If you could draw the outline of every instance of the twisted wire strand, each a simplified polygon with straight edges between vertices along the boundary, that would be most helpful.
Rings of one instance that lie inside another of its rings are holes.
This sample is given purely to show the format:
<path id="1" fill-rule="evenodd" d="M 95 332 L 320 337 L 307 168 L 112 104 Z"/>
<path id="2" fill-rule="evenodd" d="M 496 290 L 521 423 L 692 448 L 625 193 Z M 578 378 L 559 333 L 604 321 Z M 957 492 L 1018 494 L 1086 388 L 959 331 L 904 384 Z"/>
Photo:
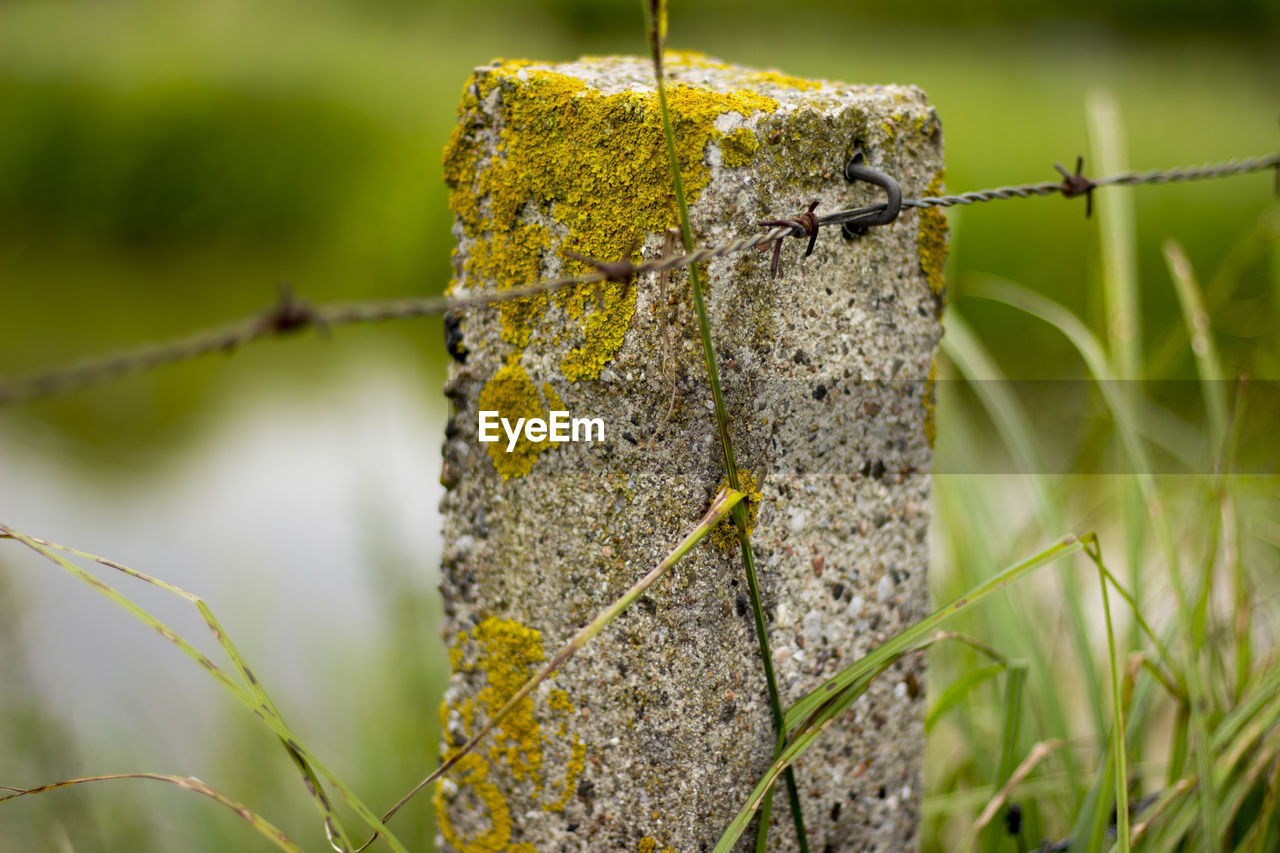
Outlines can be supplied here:
<path id="1" fill-rule="evenodd" d="M 322 331 L 336 326 L 443 315 L 463 309 L 504 303 L 580 285 L 627 280 L 710 261 L 788 238 L 810 238 L 812 234 L 798 217 L 783 220 L 762 232 L 713 247 L 700 247 L 686 253 L 666 255 L 636 263 L 587 261 L 598 268 L 593 272 L 494 291 L 444 296 L 338 302 L 314 306 L 283 290 L 277 305 L 247 318 L 165 342 L 143 346 L 16 379 L 0 381 L 0 406 L 50 395 L 138 371 L 150 370 L 218 352 L 229 353 L 264 338 L 282 336 L 313 327 Z M 1068 196 L 1083 195 L 1097 187 L 1173 183 L 1233 176 L 1275 168 L 1280 187 L 1280 152 L 1261 157 L 1143 172 L 1124 172 L 1094 180 L 1076 176 L 1084 188 L 1075 188 L 1068 179 L 994 188 L 951 195 L 901 200 L 902 208 L 925 209 L 1060 194 Z M 871 224 L 887 207 L 882 203 L 814 216 L 817 228 L 841 225 Z"/>

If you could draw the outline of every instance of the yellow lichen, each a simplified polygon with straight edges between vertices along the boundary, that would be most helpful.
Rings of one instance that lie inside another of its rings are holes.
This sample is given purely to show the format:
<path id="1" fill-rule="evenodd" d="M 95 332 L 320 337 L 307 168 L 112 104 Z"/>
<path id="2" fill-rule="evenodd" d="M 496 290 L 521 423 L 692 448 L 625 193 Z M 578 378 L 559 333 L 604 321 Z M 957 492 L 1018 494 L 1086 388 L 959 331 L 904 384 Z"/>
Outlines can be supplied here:
<path id="1" fill-rule="evenodd" d="M 733 168 L 747 165 L 759 148 L 759 143 L 754 133 L 747 128 L 740 128 L 725 136 L 721 143 L 722 159 L 725 166 Z"/>
<path id="2" fill-rule="evenodd" d="M 554 710 L 568 712 L 574 710 L 567 691 L 556 689 L 549 691 L 548 700 L 548 705 Z"/>
<path id="3" fill-rule="evenodd" d="M 555 812 L 562 812 L 568 804 L 576 792 L 575 782 L 584 769 L 586 757 L 586 747 L 575 734 L 570 745 L 570 756 L 565 766 L 565 773 L 561 793 L 557 799 L 543 805 L 544 811 Z M 564 735 L 563 725 L 559 734 Z"/>
<path id="4" fill-rule="evenodd" d="M 747 74 L 746 79 L 753 83 L 770 83 L 780 86 L 805 91 L 819 89 L 824 85 L 821 81 L 808 80 L 787 75 L 774 71 L 755 71 Z"/>
<path id="5" fill-rule="evenodd" d="M 935 394 L 937 369 L 936 360 L 931 363 L 929 373 L 922 392 L 922 403 L 924 410 L 924 419 L 923 430 L 931 450 L 934 448 L 936 440 L 936 403 Z"/>
<path id="6" fill-rule="evenodd" d="M 746 469 L 738 469 L 739 483 L 745 495 L 742 504 L 748 511 L 747 529 L 748 535 L 753 531 L 762 497 L 762 493 L 752 472 Z M 736 526 L 730 515 L 721 521 L 711 533 L 711 539 L 716 546 L 729 551 L 737 542 Z M 718 490 L 728 488 L 729 484 L 727 478 L 720 483 Z"/>
<path id="7" fill-rule="evenodd" d="M 660 847 L 660 842 L 651 837 L 646 836 L 637 843 L 636 853 L 676 853 L 673 847 L 669 846 L 664 847 Z"/>
<path id="8" fill-rule="evenodd" d="M 563 403 L 553 390 L 545 404 L 538 396 L 537 389 L 523 367 L 514 359 L 498 371 L 481 390 L 478 399 L 478 410 L 483 411 L 497 411 L 499 418 L 506 418 L 514 429 L 519 419 L 540 418 L 546 421 L 552 408 L 563 409 Z M 500 429 L 498 440 L 486 445 L 496 469 L 505 479 L 526 474 L 531 470 L 539 454 L 552 445 L 548 438 L 536 442 L 528 440 L 521 431 L 514 448 L 508 453 L 508 438 Z M 544 384 L 544 391 L 551 386 Z"/>
<path id="9" fill-rule="evenodd" d="M 948 234 L 946 218 L 939 208 L 925 208 L 919 212 L 918 253 L 921 268 L 925 275 L 930 289 L 941 300 L 945 299 L 946 286 L 943 271 L 948 251 Z M 924 192 L 926 196 L 938 196 L 944 192 L 944 170 L 938 170 Z"/>
<path id="10" fill-rule="evenodd" d="M 459 110 L 459 120 L 444 154 L 444 176 L 451 189 L 451 206 L 465 234 L 463 282 L 467 287 L 514 287 L 546 276 L 548 259 L 562 249 L 600 260 L 639 259 L 639 245 L 648 234 L 664 232 L 677 218 L 656 94 L 645 92 L 600 93 L 576 78 L 524 62 L 505 62 L 468 81 Z M 589 285 L 507 303 L 501 308 L 502 340 L 512 348 L 499 374 L 511 369 L 528 347 L 568 344 L 559 366 L 567 380 L 596 379 L 621 347 L 636 307 L 636 291 L 631 283 L 610 282 L 600 286 Z M 726 165 L 746 165 L 759 147 L 748 127 L 726 135 L 715 127 L 716 118 L 730 112 L 746 117 L 778 109 L 777 101 L 750 91 L 718 92 L 675 83 L 667 91 L 687 200 L 692 205 L 710 180 L 706 154 L 709 143 L 720 144 Z M 494 464 L 505 477 L 527 474 L 540 451 L 527 444 L 514 455 L 489 445 Z M 540 330 L 553 299 L 570 321 L 557 314 L 556 328 Z M 588 266 L 565 259 L 560 269 L 569 275 L 590 271 Z M 670 54 L 671 64 L 702 62 L 688 54 Z M 491 127 L 498 131 L 497 151 L 491 151 Z M 520 403 L 530 404 L 529 395 L 522 393 Z"/>
<path id="11" fill-rule="evenodd" d="M 434 802 L 438 826 L 448 843 L 456 849 L 465 853 L 499 853 L 506 850 L 511 832 L 510 810 L 496 786 L 488 781 L 489 765 L 479 754 L 472 752 L 460 759 L 448 775 L 456 780 L 460 790 L 465 790 L 487 809 L 490 828 L 478 836 L 470 838 L 461 837 L 446 817 L 446 808 L 442 792 L 437 792 Z"/>
<path id="12" fill-rule="evenodd" d="M 566 691 L 553 689 L 546 698 L 546 709 L 561 720 L 556 740 L 544 737 L 537 717 L 535 695 L 524 696 L 493 732 L 488 742 L 462 758 L 447 776 L 458 790 L 453 799 L 465 796 L 472 808 L 483 806 L 487 813 L 488 829 L 473 837 L 464 837 L 449 818 L 450 804 L 445 798 L 443 784 L 434 801 L 438 824 L 451 846 L 464 853 L 490 853 L 494 851 L 527 849 L 521 844 L 508 847 L 511 832 L 510 807 L 500 792 L 507 782 L 524 782 L 531 804 L 549 811 L 562 811 L 571 799 L 585 763 L 586 748 L 577 735 L 567 736 L 565 731 L 575 709 Z M 476 626 L 472 634 L 462 630 L 449 653 L 456 672 L 481 673 L 486 685 L 471 699 L 465 699 L 455 707 L 441 706 L 442 727 L 448 729 L 449 717 L 456 712 L 468 737 L 476 732 L 476 710 L 491 720 L 545 660 L 540 633 L 512 620 L 489 617 Z M 549 801 L 543 799 L 545 784 L 542 761 L 549 750 L 563 751 L 567 746 L 569 754 L 564 764 L 563 777 Z M 503 781 L 494 780 L 500 772 Z"/>
<path id="13" fill-rule="evenodd" d="M 495 715 L 530 677 L 533 665 L 543 661 L 540 633 L 517 622 L 490 617 L 475 628 L 474 638 L 481 647 L 481 659 L 487 661 L 486 672 L 488 685 L 480 691 L 475 700 L 476 705 L 489 716 Z M 541 763 L 539 728 L 534 716 L 534 699 L 526 695 L 512 710 L 491 736 L 490 757 L 501 752 L 516 781 L 530 776 L 540 787 L 539 771 Z"/>

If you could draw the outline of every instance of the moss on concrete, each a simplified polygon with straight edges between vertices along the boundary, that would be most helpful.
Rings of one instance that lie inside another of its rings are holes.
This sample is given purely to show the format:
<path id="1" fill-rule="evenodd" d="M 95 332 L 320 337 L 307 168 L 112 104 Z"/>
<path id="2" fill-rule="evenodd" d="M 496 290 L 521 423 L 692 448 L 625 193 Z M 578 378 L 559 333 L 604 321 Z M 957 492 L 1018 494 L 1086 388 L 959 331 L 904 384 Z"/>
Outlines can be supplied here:
<path id="1" fill-rule="evenodd" d="M 925 275 L 931 291 L 941 300 L 945 298 L 946 286 L 943 272 L 948 252 L 948 232 L 945 214 L 938 208 L 926 208 L 919 211 L 918 251 L 921 268 Z M 926 196 L 938 196 L 944 192 L 945 170 L 938 170 L 924 192 Z"/>
<path id="2" fill-rule="evenodd" d="M 931 363 L 928 375 L 924 383 L 922 394 L 922 404 L 925 412 L 923 428 L 929 446 L 931 450 L 935 448 L 936 440 L 936 387 L 937 367 L 936 360 Z"/>

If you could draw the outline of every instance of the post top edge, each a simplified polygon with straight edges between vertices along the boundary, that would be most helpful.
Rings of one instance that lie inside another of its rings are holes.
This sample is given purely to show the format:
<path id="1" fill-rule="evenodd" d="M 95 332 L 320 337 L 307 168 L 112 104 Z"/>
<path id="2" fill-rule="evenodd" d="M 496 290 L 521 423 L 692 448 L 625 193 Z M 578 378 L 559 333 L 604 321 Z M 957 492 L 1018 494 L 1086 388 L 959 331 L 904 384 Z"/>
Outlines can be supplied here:
<path id="1" fill-rule="evenodd" d="M 790 75 L 775 69 L 758 69 L 730 63 L 694 51 L 668 51 L 663 59 L 668 83 L 726 93 L 747 91 L 772 98 L 782 103 L 841 101 L 852 98 L 928 103 L 923 91 L 914 85 L 885 85 L 851 84 L 823 79 L 808 79 Z M 610 55 L 587 55 L 570 62 L 543 62 L 521 59 L 499 59 L 475 69 L 477 79 L 496 76 L 522 82 L 534 75 L 550 73 L 575 79 L 595 93 L 608 95 L 626 92 L 651 93 L 654 89 L 652 61 L 646 57 Z"/>

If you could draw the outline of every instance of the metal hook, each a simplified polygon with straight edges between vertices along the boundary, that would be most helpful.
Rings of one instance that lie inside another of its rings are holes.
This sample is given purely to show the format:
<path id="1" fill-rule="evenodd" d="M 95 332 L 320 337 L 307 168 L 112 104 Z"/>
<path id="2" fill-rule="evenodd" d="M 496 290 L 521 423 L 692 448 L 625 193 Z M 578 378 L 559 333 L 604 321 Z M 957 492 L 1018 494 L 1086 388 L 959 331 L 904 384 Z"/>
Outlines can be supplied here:
<path id="1" fill-rule="evenodd" d="M 845 179 L 852 182 L 861 180 L 883 188 L 888 197 L 882 209 L 865 214 L 852 221 L 843 223 L 842 230 L 847 239 L 864 234 L 869 226 L 884 225 L 894 222 L 900 213 L 902 198 L 900 185 L 890 176 L 863 165 L 865 156 L 861 148 L 856 148 L 845 166 Z"/>

